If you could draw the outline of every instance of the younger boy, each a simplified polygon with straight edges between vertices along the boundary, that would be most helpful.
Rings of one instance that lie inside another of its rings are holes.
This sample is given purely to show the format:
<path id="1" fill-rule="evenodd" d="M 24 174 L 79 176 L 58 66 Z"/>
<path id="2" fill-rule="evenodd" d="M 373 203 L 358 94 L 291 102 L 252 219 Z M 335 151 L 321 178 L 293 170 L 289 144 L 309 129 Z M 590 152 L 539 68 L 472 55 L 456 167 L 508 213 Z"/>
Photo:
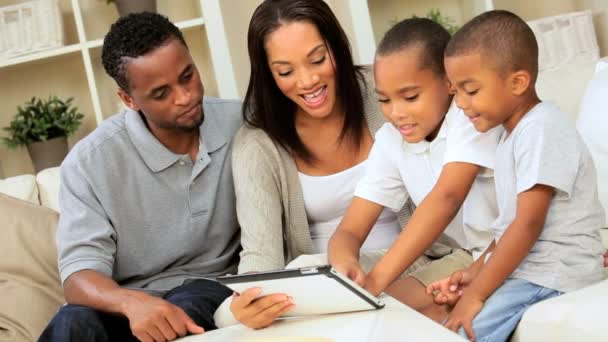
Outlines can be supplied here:
<path id="1" fill-rule="evenodd" d="M 534 88 L 538 69 L 538 47 L 533 33 L 523 20 L 508 11 L 491 11 L 478 16 L 461 28 L 447 45 L 445 63 L 448 76 L 456 90 L 456 102 L 479 132 L 484 132 L 501 125 L 506 129 L 499 142 L 496 154 L 495 179 L 499 216 L 490 229 L 495 235 L 495 248 L 486 258 L 478 260 L 478 267 L 457 274 L 465 278 L 462 294 L 445 325 L 454 331 L 464 326 L 459 332 L 464 336 L 482 341 L 505 341 L 513 331 L 527 307 L 539 301 L 592 284 L 602 279 L 602 248 L 598 231 L 604 221 L 603 211 L 598 199 L 595 169 L 590 155 L 575 128 L 561 111 L 552 104 L 540 101 Z"/>
<path id="2" fill-rule="evenodd" d="M 378 47 L 374 68 L 376 89 L 384 115 L 388 121 L 377 133 L 375 142 L 367 160 L 366 174 L 358 184 L 353 201 L 329 244 L 329 258 L 334 267 L 362 285 L 369 285 L 359 263 L 359 249 L 385 206 L 398 212 L 409 197 L 419 206 L 436 184 L 444 166 L 449 135 L 454 130 L 465 136 L 482 136 L 469 125 L 461 111 L 452 102 L 453 98 L 443 65 L 443 54 L 450 36 L 444 28 L 428 19 L 406 19 L 389 30 Z M 407 304 L 436 320 L 443 320 L 448 311 L 433 304 L 433 298 L 425 293 L 426 285 L 472 263 L 471 251 L 478 257 L 491 241 L 490 235 L 480 230 L 490 224 L 497 215 L 494 198 L 493 181 L 491 177 L 479 177 L 475 180 L 476 173 L 472 173 L 468 183 L 456 183 L 465 197 L 471 188 L 464 210 L 458 210 L 459 203 L 451 216 L 445 214 L 445 221 L 435 235 L 422 231 L 428 236 L 426 244 L 414 239 L 418 252 L 414 251 L 414 259 L 419 258 L 445 228 L 453 250 L 433 257 L 443 257 L 432 262 L 427 258 L 422 258 L 427 264 L 389 288 L 387 292 Z M 485 155 L 479 154 L 485 165 L 491 165 L 498 134 L 483 135 L 487 146 L 492 146 Z M 409 267 L 395 268 L 394 276 L 387 285 Z M 376 294 L 385 289 L 378 288 Z"/>

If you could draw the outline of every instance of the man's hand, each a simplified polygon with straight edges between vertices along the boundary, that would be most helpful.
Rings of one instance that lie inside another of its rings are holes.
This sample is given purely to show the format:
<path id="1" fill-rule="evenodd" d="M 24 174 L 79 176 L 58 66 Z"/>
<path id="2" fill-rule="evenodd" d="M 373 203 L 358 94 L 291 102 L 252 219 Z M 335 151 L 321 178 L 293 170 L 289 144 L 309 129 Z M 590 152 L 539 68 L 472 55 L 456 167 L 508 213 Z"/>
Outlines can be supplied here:
<path id="1" fill-rule="evenodd" d="M 608 250 L 604 253 L 603 257 L 604 255 L 604 267 L 608 267 Z"/>
<path id="2" fill-rule="evenodd" d="M 459 328 L 463 327 L 467 335 L 471 341 L 475 341 L 475 335 L 472 326 L 472 321 L 483 308 L 484 302 L 471 291 L 464 290 L 462 296 L 451 313 L 449 314 L 448 319 L 443 325 L 454 332 L 458 332 Z"/>
<path id="3" fill-rule="evenodd" d="M 145 293 L 136 293 L 124 305 L 123 312 L 129 321 L 131 330 L 134 336 L 144 342 L 159 342 L 170 341 L 183 336 L 189 333 L 196 334 L 204 333 L 204 329 L 196 324 L 181 308 L 163 299 L 149 295 Z"/>
<path id="4" fill-rule="evenodd" d="M 366 276 L 359 263 L 357 262 L 347 262 L 345 263 L 337 263 L 332 265 L 338 272 L 346 276 L 363 288 L 366 284 Z"/>
<path id="5" fill-rule="evenodd" d="M 462 294 L 465 287 L 466 287 L 473 281 L 475 274 L 469 269 L 464 269 L 454 272 L 451 276 L 432 283 L 427 287 L 426 292 L 430 295 L 435 293 L 434 300 L 436 304 L 452 306 L 456 305 Z"/>
<path id="6" fill-rule="evenodd" d="M 265 328 L 274 322 L 278 317 L 292 309 L 295 305 L 292 298 L 284 294 L 274 294 L 268 295 L 258 298 L 257 297 L 261 292 L 261 288 L 253 288 L 245 291 L 239 295 L 235 293 L 231 302 L 230 309 L 236 319 L 243 324 L 250 328 L 257 329 Z"/>

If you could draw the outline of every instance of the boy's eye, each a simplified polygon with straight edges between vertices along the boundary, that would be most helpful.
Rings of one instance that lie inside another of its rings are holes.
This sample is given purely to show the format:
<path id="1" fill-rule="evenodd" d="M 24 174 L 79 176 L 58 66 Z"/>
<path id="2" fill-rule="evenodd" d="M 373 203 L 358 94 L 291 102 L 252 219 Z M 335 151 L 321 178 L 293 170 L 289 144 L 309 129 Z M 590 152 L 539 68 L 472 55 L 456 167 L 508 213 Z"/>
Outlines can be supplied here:
<path id="1" fill-rule="evenodd" d="M 412 96 L 406 97 L 405 96 L 405 100 L 409 102 L 413 102 L 414 101 L 418 98 L 419 94 L 417 94 Z"/>
<path id="2" fill-rule="evenodd" d="M 314 64 L 322 64 L 325 60 L 326 57 L 324 55 L 323 57 L 317 60 L 312 62 Z"/>
<path id="3" fill-rule="evenodd" d="M 165 98 L 167 94 L 167 91 L 162 91 L 154 94 L 153 99 L 157 100 L 161 100 Z"/>
<path id="4" fill-rule="evenodd" d="M 389 102 L 389 99 L 385 98 L 378 98 L 378 101 L 381 103 L 385 104 Z"/>

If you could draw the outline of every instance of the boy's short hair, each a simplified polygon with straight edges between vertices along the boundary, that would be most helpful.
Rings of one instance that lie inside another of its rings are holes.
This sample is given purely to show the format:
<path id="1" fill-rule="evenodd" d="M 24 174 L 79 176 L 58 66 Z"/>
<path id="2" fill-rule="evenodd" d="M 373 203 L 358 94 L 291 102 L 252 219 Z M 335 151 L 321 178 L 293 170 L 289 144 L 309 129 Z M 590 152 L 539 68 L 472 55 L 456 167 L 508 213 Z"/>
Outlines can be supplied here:
<path id="1" fill-rule="evenodd" d="M 411 18 L 400 21 L 387 31 L 379 44 L 376 54 L 379 56 L 386 56 L 403 50 L 412 47 L 419 47 L 423 49 L 420 58 L 421 68 L 429 68 L 436 74 L 441 76 L 445 75 L 444 61 L 444 52 L 450 38 L 449 32 L 439 24 L 429 19 L 423 18 Z"/>
<path id="2" fill-rule="evenodd" d="M 156 13 L 144 12 L 131 14 L 121 18 L 113 24 L 104 39 L 102 50 L 102 63 L 107 74 L 114 79 L 118 86 L 125 91 L 130 91 L 125 68 L 128 58 L 136 58 L 144 55 L 159 47 L 163 46 L 171 39 L 178 39 L 187 49 L 187 45 L 180 30 L 164 16 Z"/>
<path id="3" fill-rule="evenodd" d="M 467 23 L 455 33 L 448 45 L 445 52 L 446 57 L 480 53 L 483 58 L 489 60 L 493 67 L 497 68 L 500 73 L 520 70 L 527 70 L 535 82 L 538 72 L 538 45 L 532 29 L 519 17 L 513 13 L 503 10 L 494 10 L 480 14 Z"/>

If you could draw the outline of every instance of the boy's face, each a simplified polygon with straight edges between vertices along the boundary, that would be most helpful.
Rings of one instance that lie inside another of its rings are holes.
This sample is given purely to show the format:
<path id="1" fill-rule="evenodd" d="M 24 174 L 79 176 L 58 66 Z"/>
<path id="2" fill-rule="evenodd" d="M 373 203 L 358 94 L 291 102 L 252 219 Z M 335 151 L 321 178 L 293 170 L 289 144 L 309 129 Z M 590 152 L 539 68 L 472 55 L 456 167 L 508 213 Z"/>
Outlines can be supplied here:
<path id="1" fill-rule="evenodd" d="M 125 104 L 131 109 L 142 112 L 152 132 L 156 134 L 161 132 L 190 131 L 198 129 L 203 120 L 202 100 L 204 92 L 203 86 L 196 67 L 187 48 L 178 39 L 172 39 L 166 44 L 153 50 L 147 54 L 130 60 L 126 65 L 127 78 L 129 83 L 129 93 L 119 89 L 119 95 Z"/>
<path id="2" fill-rule="evenodd" d="M 478 131 L 485 132 L 507 121 L 516 108 L 516 97 L 512 90 L 511 77 L 503 75 L 483 60 L 481 54 L 477 53 L 471 55 L 453 56 L 445 59 L 446 73 L 456 92 L 455 97 L 456 103 L 465 113 Z"/>
<path id="3" fill-rule="evenodd" d="M 443 119 L 449 108 L 452 99 L 449 88 L 449 83 L 445 76 L 438 76 L 430 68 L 420 68 L 420 48 L 412 47 L 383 56 L 377 56 L 374 65 L 374 72 L 376 89 L 384 116 L 389 121 L 397 128 L 407 143 L 417 143 L 425 139 L 430 140 L 435 138 L 440 128 Z"/>

